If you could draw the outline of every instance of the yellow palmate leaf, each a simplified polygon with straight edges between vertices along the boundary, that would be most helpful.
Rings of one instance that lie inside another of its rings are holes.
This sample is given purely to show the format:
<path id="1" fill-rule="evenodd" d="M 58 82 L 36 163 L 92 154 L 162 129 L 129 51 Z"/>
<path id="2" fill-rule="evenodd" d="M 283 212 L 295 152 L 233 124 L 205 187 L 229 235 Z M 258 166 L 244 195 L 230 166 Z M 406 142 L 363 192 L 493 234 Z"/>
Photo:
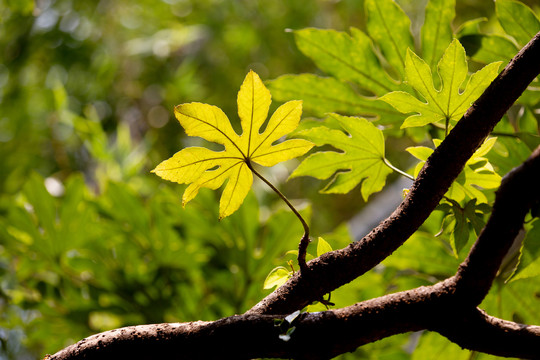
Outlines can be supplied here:
<path id="1" fill-rule="evenodd" d="M 190 184 L 183 194 L 183 206 L 195 197 L 201 187 L 217 189 L 227 182 L 221 197 L 219 215 L 220 219 L 232 214 L 240 207 L 253 182 L 252 163 L 269 166 L 303 155 L 313 147 L 313 143 L 300 139 L 288 140 L 275 145 L 272 144 L 298 127 L 302 110 L 302 101 L 290 101 L 279 107 L 271 117 L 262 133 L 260 131 L 266 120 L 271 102 L 271 95 L 257 74 L 250 70 L 242 84 L 237 98 L 238 112 L 241 121 L 242 135 L 238 135 L 233 129 L 227 116 L 217 107 L 200 103 L 192 103 L 177 105 L 174 110 L 176 117 L 189 136 L 197 136 L 209 141 L 221 144 L 226 148 L 219 152 L 200 147 L 188 147 L 178 152 L 171 158 L 162 162 L 152 171 L 164 179 L 183 184 Z"/>

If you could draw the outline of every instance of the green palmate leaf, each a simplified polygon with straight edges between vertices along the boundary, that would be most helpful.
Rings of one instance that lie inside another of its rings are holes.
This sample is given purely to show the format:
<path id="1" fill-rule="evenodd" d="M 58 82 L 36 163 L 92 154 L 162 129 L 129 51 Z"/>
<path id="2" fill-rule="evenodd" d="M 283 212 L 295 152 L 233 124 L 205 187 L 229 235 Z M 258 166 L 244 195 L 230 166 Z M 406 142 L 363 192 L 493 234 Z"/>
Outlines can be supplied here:
<path id="1" fill-rule="evenodd" d="M 309 28 L 295 32 L 295 39 L 298 47 L 304 54 L 312 59 L 320 69 L 342 81 L 350 81 L 377 95 L 381 95 L 397 88 L 397 84 L 393 82 L 382 68 L 378 59 L 373 50 L 371 40 L 362 32 L 356 29 L 351 29 L 352 37 L 346 33 L 333 30 L 324 30 Z"/>
<path id="2" fill-rule="evenodd" d="M 393 0 L 366 0 L 365 4 L 367 15 L 367 29 L 370 36 L 379 46 L 389 64 L 400 74 L 403 80 L 405 78 L 404 74 L 405 58 L 407 48 L 414 48 L 414 42 L 410 30 L 411 23 L 408 17 L 398 5 Z"/>
<path id="3" fill-rule="evenodd" d="M 445 220 L 449 219 L 449 224 L 446 228 L 450 231 L 450 243 L 455 256 L 457 257 L 460 252 L 469 241 L 471 234 L 478 235 L 483 228 L 485 224 L 483 219 L 484 213 L 489 213 L 491 209 L 487 204 L 476 204 L 476 198 L 468 201 L 463 208 L 458 202 L 451 199 L 447 199 L 450 203 L 450 211 Z"/>
<path id="4" fill-rule="evenodd" d="M 501 25 L 508 34 L 515 38 L 519 46 L 523 46 L 531 40 L 540 29 L 540 21 L 529 7 L 520 2 L 511 0 L 496 0 L 496 10 L 497 16 Z"/>
<path id="5" fill-rule="evenodd" d="M 431 0 L 426 7 L 425 21 L 422 27 L 421 34 L 422 53 L 427 64 L 429 65 L 430 69 L 434 69 L 436 63 L 443 54 L 447 46 L 452 41 L 453 31 L 452 33 L 451 23 L 455 16 L 455 0 Z"/>
<path id="6" fill-rule="evenodd" d="M 410 271 L 411 269 L 418 273 L 429 275 L 437 274 L 445 277 L 450 276 L 455 273 L 455 269 L 459 265 L 459 261 L 454 257 L 450 255 L 448 244 L 436 237 L 431 233 L 423 231 L 417 231 L 409 238 L 405 244 L 396 251 L 394 256 L 386 258 L 382 264 L 385 266 L 395 268 L 400 271 Z M 421 258 L 417 254 L 422 254 Z"/>
<path id="7" fill-rule="evenodd" d="M 538 310 L 540 307 L 540 299 L 537 295 L 540 287 L 540 277 L 531 277 L 529 278 L 504 283 L 504 279 L 500 278 L 496 279 L 488 294 L 480 306 L 484 310 L 491 315 L 507 320 L 513 320 L 522 323 L 534 324 L 540 322 L 540 313 Z"/>
<path id="8" fill-rule="evenodd" d="M 470 235 L 470 229 L 468 225 L 467 220 L 464 213 L 461 208 L 453 209 L 453 220 L 449 226 L 453 229 L 450 236 L 450 243 L 455 256 L 457 257 L 460 251 L 467 243 L 469 239 Z"/>
<path id="9" fill-rule="evenodd" d="M 266 119 L 271 101 L 271 95 L 257 74 L 250 70 L 239 91 L 237 101 L 243 134 L 239 135 L 234 131 L 226 115 L 217 107 L 199 103 L 182 104 L 175 107 L 175 114 L 188 136 L 198 136 L 206 140 L 223 145 L 226 150 L 217 152 L 200 147 L 190 147 L 182 150 L 169 159 L 160 164 L 152 171 L 164 179 L 180 183 L 190 184 L 183 194 L 184 205 L 195 197 L 201 187 L 216 189 L 228 180 L 220 201 L 220 219 L 228 216 L 239 208 L 252 185 L 253 177 L 250 167 L 252 162 L 265 166 L 272 166 L 280 162 L 303 155 L 314 145 L 308 141 L 299 139 L 286 141 L 276 145 L 271 145 L 277 140 L 294 130 L 298 125 L 300 119 L 302 106 L 300 101 L 291 101 L 279 107 L 269 120 L 263 133 L 259 132 Z"/>
<path id="10" fill-rule="evenodd" d="M 403 117 L 401 114 L 389 105 L 376 99 L 360 95 L 356 92 L 347 84 L 332 77 L 322 77 L 312 74 L 302 74 L 300 75 L 284 75 L 268 82 L 268 86 L 276 100 L 283 101 L 293 98 L 299 98 L 303 100 L 303 107 L 317 116 L 323 116 L 329 112 L 333 112 L 354 115 L 361 115 L 371 117 L 381 118 L 386 121 Z"/>
<path id="11" fill-rule="evenodd" d="M 466 198 L 473 199 L 477 199 L 478 203 L 487 203 L 487 197 L 478 187 L 485 189 L 492 189 L 497 188 L 500 184 L 501 178 L 495 171 L 485 156 L 492 148 L 497 140 L 497 138 L 488 138 L 467 162 L 462 172 L 451 186 L 445 196 L 459 202 Z M 416 165 L 414 173 L 415 177 L 417 176 L 427 159 L 432 154 L 433 149 L 422 146 L 410 147 L 405 150 L 421 161 Z M 435 139 L 433 141 L 436 147 L 441 143 L 441 140 Z"/>
<path id="12" fill-rule="evenodd" d="M 450 341 L 446 338 L 435 332 L 424 332 L 421 336 L 417 346 L 411 356 L 410 360 L 422 360 L 426 359 L 447 360 L 469 360 L 473 358 L 472 354 L 470 350 L 461 348 L 460 346 Z M 481 360 L 489 360 L 482 357 L 476 357 L 475 355 L 474 359 Z"/>
<path id="13" fill-rule="evenodd" d="M 420 126 L 444 120 L 447 122 L 459 120 L 468 108 L 481 94 L 497 75 L 500 62 L 489 64 L 471 76 L 464 90 L 460 93 L 460 89 L 467 76 L 467 65 L 464 49 L 456 38 L 446 50 L 438 65 L 438 71 L 443 86 L 439 91 L 434 87 L 430 68 L 424 61 L 409 49 L 406 58 L 406 70 L 408 82 L 423 98 L 424 102 L 409 93 L 400 91 L 387 94 L 380 98 L 404 113 L 414 112 L 419 114 L 410 116 L 403 123 L 402 128 Z"/>
<path id="14" fill-rule="evenodd" d="M 540 276 L 540 258 L 536 258 L 515 277 L 515 280 L 523 279 L 527 278 L 536 277 Z"/>
<path id="15" fill-rule="evenodd" d="M 333 250 L 330 244 L 327 242 L 321 237 L 318 238 L 317 249 L 317 257 L 318 257 L 327 252 L 329 252 Z"/>
<path id="16" fill-rule="evenodd" d="M 362 181 L 361 190 L 362 195 L 365 200 L 372 194 L 382 189 L 388 175 L 392 172 L 384 161 L 384 138 L 381 130 L 368 121 L 362 118 L 348 117 L 332 114 L 332 118 L 338 121 L 341 126 L 349 135 L 342 131 L 329 129 L 323 126 L 304 131 L 297 135 L 312 141 L 318 146 L 331 145 L 343 151 L 339 152 L 331 151 L 314 153 L 304 160 L 291 175 L 291 177 L 310 176 L 320 179 L 327 179 L 335 174 L 331 181 L 321 192 L 326 193 L 347 193 Z"/>

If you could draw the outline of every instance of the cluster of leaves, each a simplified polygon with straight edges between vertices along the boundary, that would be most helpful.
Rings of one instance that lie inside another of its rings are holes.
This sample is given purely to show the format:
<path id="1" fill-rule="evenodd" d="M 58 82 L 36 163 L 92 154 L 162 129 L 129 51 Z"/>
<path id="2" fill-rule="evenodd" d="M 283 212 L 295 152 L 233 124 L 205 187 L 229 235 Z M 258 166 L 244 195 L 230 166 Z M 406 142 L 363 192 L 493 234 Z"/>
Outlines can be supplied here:
<path id="1" fill-rule="evenodd" d="M 31 327 L 35 330 L 26 334 L 28 347 L 41 346 L 41 339 L 48 334 L 55 334 L 40 351 L 52 352 L 91 333 L 117 327 L 143 323 L 190 321 L 205 318 L 217 318 L 242 311 L 255 303 L 262 296 L 261 286 L 269 269 L 276 265 L 275 259 L 294 245 L 303 232 L 301 226 L 283 210 L 273 211 L 264 223 L 259 223 L 259 205 L 251 193 L 239 211 L 216 227 L 214 211 L 217 202 L 210 192 L 203 191 L 189 208 L 179 213 L 174 190 L 163 187 L 148 199 L 142 199 L 124 183 L 107 182 L 103 194 L 96 196 L 87 191 L 82 177 L 72 177 L 59 196 L 50 195 L 51 181 L 34 173 L 26 184 L 19 200 L 10 206 L 2 203 L 7 212 L 0 221 L 0 235 L 17 265 L 17 269 L 3 268 L 2 298 L 10 299 L 4 308 L 2 317 L 16 329 Z"/>
<path id="2" fill-rule="evenodd" d="M 6 56 L 0 67 L 0 152 L 2 156 L 0 186 L 0 357 L 28 356 L 19 344 L 35 353 L 53 352 L 67 344 L 97 331 L 139 323 L 212 319 L 244 311 L 262 296 L 262 283 L 268 290 L 284 282 L 296 268 L 291 256 L 303 231 L 291 213 L 270 207 L 264 193 L 249 193 L 255 164 L 269 166 L 314 150 L 290 175 L 305 188 L 319 184 L 304 177 L 329 180 L 321 191 L 330 195 L 357 193 L 366 202 L 398 173 L 414 179 L 422 164 L 500 69 L 540 28 L 540 22 L 532 9 L 517 1 L 496 0 L 496 19 L 501 26 L 491 34 L 481 33 L 482 19 L 468 21 L 453 32 L 451 24 L 456 15 L 455 0 L 429 0 L 418 38 L 411 13 L 392 0 L 365 0 L 366 28 L 351 28 L 349 32 L 309 28 L 293 31 L 298 49 L 325 74 L 284 75 L 266 83 L 276 101 L 303 100 L 285 103 L 266 121 L 271 97 L 254 72 L 249 73 L 238 96 L 239 125 L 214 106 L 192 103 L 175 107 L 176 116 L 188 133 L 225 146 L 223 152 L 194 147 L 184 149 L 154 170 L 163 177 L 170 164 L 191 169 L 169 178 L 189 185 L 184 194 L 185 210 L 179 210 L 176 190 L 159 184 L 146 172 L 178 144 L 176 125 L 168 123 L 167 108 L 182 101 L 203 101 L 221 105 L 228 114 L 235 112 L 228 95 L 250 66 L 266 77 L 306 68 L 307 58 L 272 55 L 288 48 L 281 33 L 269 27 L 338 26 L 330 18 L 355 18 L 356 5 L 343 2 L 321 11 L 300 1 L 289 1 L 286 9 L 276 2 L 165 1 L 89 3 L 60 0 L 45 2 L 43 9 L 28 0 L 20 0 L 0 8 L 4 33 L 0 38 Z M 331 300 L 338 308 L 392 292 L 429 284 L 453 274 L 486 218 L 501 176 L 522 162 L 540 142 L 538 135 L 539 84 L 537 80 L 469 162 L 435 213 L 395 254 L 374 270 L 333 293 L 331 299 L 309 306 L 308 311 L 324 310 Z M 539 323 L 540 250 L 540 222 L 530 217 L 482 307 L 495 316 L 527 323 Z M 424 359 L 436 353 L 451 359 L 469 359 L 472 355 L 435 334 L 423 334 L 411 355 L 411 340 L 407 333 L 366 346 L 341 358 Z M 318 239 L 315 255 L 346 246 L 352 239 L 346 226 L 336 228 Z M 222 223 L 215 225 L 215 194 L 202 188 L 218 189 L 227 180 L 219 206 Z M 317 118 L 303 121 L 292 135 L 296 139 L 272 144 L 297 126 L 301 110 Z M 335 216 L 332 206 L 316 208 L 321 217 Z M 292 317 L 281 336 L 294 336 Z M 299 212 L 309 220 L 310 207 Z M 193 118 L 210 120 L 198 126 Z M 183 138 L 183 144 L 201 144 Z"/>
<path id="3" fill-rule="evenodd" d="M 424 59 L 415 54 L 409 18 L 394 1 L 366 0 L 367 33 L 352 27 L 349 34 L 332 30 L 306 29 L 295 31 L 295 38 L 299 49 L 330 77 L 322 77 L 310 74 L 286 75 L 269 82 L 270 89 L 279 100 L 298 98 L 304 100 L 306 108 L 315 115 L 328 114 L 324 121 L 312 121 L 294 135 L 313 142 L 317 147 L 330 146 L 340 151 L 315 151 L 294 170 L 290 177 L 310 176 L 320 179 L 333 178 L 323 189 L 322 193 L 347 193 L 360 184 L 363 200 L 384 187 L 388 175 L 395 171 L 413 179 L 434 150 L 425 146 L 409 146 L 406 150 L 418 160 L 411 175 L 396 168 L 385 158 L 385 138 L 407 135 L 416 142 L 431 141 L 436 147 L 497 75 L 502 61 L 493 61 L 469 77 L 465 50 L 458 38 L 462 37 L 470 44 L 474 38 L 490 40 L 490 36 L 474 34 L 472 30 L 479 20 L 465 23 L 455 35 L 450 26 L 454 13 L 454 1 L 433 0 L 428 3 L 420 43 Z M 230 128 L 226 118 L 215 108 L 200 104 L 179 105 L 176 109 L 177 116 L 188 135 L 198 135 L 225 145 L 226 151 L 218 154 L 224 160 L 217 162 L 215 153 L 194 156 L 198 149 L 188 148 L 158 166 L 154 171 L 164 178 L 182 183 L 193 183 L 184 195 L 184 202 L 192 198 L 201 185 L 216 189 L 229 177 L 222 199 L 220 217 L 228 215 L 222 204 L 231 204 L 232 186 L 241 186 L 239 180 L 243 165 L 254 171 L 249 162 L 255 159 L 262 139 L 266 140 L 275 128 L 274 114 L 264 133 L 259 133 L 267 114 L 270 98 L 265 89 L 258 96 L 249 73 L 238 95 L 238 107 L 244 133 L 241 138 Z M 502 178 L 496 171 L 506 166 L 487 156 L 497 143 L 497 136 L 486 140 L 467 163 L 462 173 L 446 194 L 445 200 L 438 208 L 443 216 L 429 220 L 424 227 L 438 223 L 442 230 L 431 234 L 429 241 L 436 242 L 435 236 L 443 236 L 446 249 L 458 258 L 473 236 L 478 235 L 490 210 L 489 203 Z M 513 1 L 497 1 L 497 14 L 502 26 L 518 43 L 531 38 L 540 27 L 540 23 L 532 11 L 524 5 Z M 282 133 L 268 141 L 268 152 L 261 147 L 262 156 L 272 157 L 274 161 L 258 162 L 264 165 L 270 165 L 301 155 L 310 149 L 312 145 L 292 146 L 293 139 L 275 146 L 281 150 L 272 152 L 271 143 L 296 128 L 297 119 L 292 126 L 284 126 Z M 511 253 L 514 259 L 506 264 L 516 279 L 534 276 L 534 260 Z M 265 288 L 279 286 L 289 278 L 295 269 L 289 261 L 290 270 L 282 266 L 272 269 L 265 282 Z M 533 115 L 528 118 L 536 126 L 533 132 L 526 135 L 504 132 L 502 136 L 525 139 L 522 144 L 531 150 L 539 143 L 537 121 Z M 523 97 L 521 118 L 537 104 L 540 98 L 533 90 Z M 486 60 L 488 41 L 473 50 L 472 60 Z M 317 256 L 332 248 L 323 239 L 318 238 Z M 526 316 L 525 321 L 536 321 L 536 316 L 527 311 L 519 315 L 519 305 L 514 316 Z M 524 33 L 516 26 L 519 16 L 525 16 L 527 29 Z M 210 125 L 227 138 L 221 141 L 206 129 Z M 243 186 L 251 185 L 252 175 L 246 168 Z M 529 255 L 536 251 L 527 249 L 522 242 L 521 253 Z M 364 118 L 345 116 L 337 113 L 369 116 L 371 121 Z M 196 171 L 183 172 L 183 167 L 196 166 Z M 275 112 L 279 115 L 283 108 L 292 106 L 290 101 Z M 245 195 L 246 189 L 238 192 L 240 201 Z M 512 286 L 498 285 L 511 293 Z M 241 204 L 234 200 L 231 209 L 235 209 Z M 234 154 L 227 150 L 227 145 L 235 147 Z M 535 234 L 534 221 L 528 234 Z M 248 86 L 251 97 L 243 93 Z M 455 268 L 448 268 L 445 272 L 452 274 Z M 416 113 L 406 118 L 401 114 Z M 195 109 L 182 112 L 187 106 Z M 255 152 L 249 149 L 253 141 Z M 416 268 L 408 263 L 408 270 Z M 252 129 L 258 132 L 252 138 Z M 500 302 L 503 293 L 497 293 Z M 256 112 L 263 107 L 261 116 Z M 292 149 L 302 148 L 293 154 Z M 530 301 L 536 301 L 533 293 Z M 488 305 L 493 297 L 487 297 Z"/>
<path id="4" fill-rule="evenodd" d="M 323 8 L 327 1 L 319 0 L 308 7 L 300 0 L 286 2 L 152 1 L 81 2 L 70 0 L 0 0 L 0 158 L 0 351 L 0 359 L 40 358 L 92 333 L 117 326 L 148 322 L 212 319 L 244 311 L 262 296 L 262 284 L 268 271 L 277 264 L 275 258 L 294 245 L 302 230 L 286 212 L 268 207 L 268 202 L 249 194 L 241 211 L 215 227 L 216 202 L 212 194 L 202 191 L 192 208 L 178 213 L 177 192 L 163 187 L 147 172 L 182 141 L 168 111 L 178 102 L 208 99 L 227 108 L 229 94 L 250 66 L 269 76 L 307 67 L 310 61 L 298 56 L 272 56 L 290 47 L 282 28 L 327 24 L 334 26 L 355 8 L 355 4 L 341 4 L 333 9 Z M 259 213 L 266 219 L 259 227 Z"/>

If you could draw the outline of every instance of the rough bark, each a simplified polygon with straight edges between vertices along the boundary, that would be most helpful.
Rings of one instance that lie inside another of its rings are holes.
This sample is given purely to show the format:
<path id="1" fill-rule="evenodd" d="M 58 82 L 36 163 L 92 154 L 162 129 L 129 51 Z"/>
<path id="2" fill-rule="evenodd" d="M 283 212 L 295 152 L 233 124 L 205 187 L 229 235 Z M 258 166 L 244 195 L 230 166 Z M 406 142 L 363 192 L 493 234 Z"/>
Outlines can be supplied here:
<path id="1" fill-rule="evenodd" d="M 395 334 L 423 329 L 437 331 L 462 347 L 496 355 L 526 358 L 540 358 L 540 327 L 524 325 L 491 317 L 476 307 L 487 293 L 505 255 L 522 225 L 527 211 L 540 201 L 540 146 L 527 161 L 505 176 L 499 189 L 491 216 L 466 260 L 462 263 L 454 276 L 434 285 L 388 295 L 336 310 L 301 315 L 290 324 L 296 328 L 288 342 L 278 338 L 285 330 L 284 325 L 276 326 L 275 321 L 349 282 L 372 268 L 399 247 L 423 222 L 433 210 L 467 161 L 511 105 L 540 72 L 540 32 L 520 52 L 467 112 L 448 136 L 427 161 L 407 197 L 391 216 L 360 241 L 340 250 L 330 252 L 308 263 L 309 270 L 297 273 L 292 279 L 245 314 L 210 322 L 144 325 L 113 330 L 92 336 L 58 352 L 50 359 L 169 358 L 228 358 L 279 357 L 304 359 L 325 359 L 355 349 L 360 346 Z"/>
<path id="2" fill-rule="evenodd" d="M 254 314 L 285 314 L 301 308 L 360 276 L 381 262 L 403 244 L 419 227 L 432 212 L 473 153 L 479 147 L 508 109 L 518 98 L 528 85 L 540 72 L 540 33 L 538 33 L 513 59 L 458 122 L 456 126 L 429 158 L 413 184 L 408 195 L 393 213 L 361 240 L 342 249 L 327 253 L 309 262 L 309 272 L 298 272 L 285 284 L 247 312 Z"/>

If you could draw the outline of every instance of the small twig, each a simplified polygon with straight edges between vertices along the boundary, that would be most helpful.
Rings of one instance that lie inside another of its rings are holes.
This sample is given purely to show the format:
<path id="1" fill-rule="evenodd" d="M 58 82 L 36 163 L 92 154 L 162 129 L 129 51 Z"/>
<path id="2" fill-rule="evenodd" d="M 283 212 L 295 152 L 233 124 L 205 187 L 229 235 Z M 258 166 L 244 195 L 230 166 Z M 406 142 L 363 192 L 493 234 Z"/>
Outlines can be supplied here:
<path id="1" fill-rule="evenodd" d="M 255 170 L 249 160 L 250 159 L 246 159 L 246 163 L 248 167 L 253 173 L 270 187 L 288 206 L 301 222 L 304 229 L 304 233 L 299 243 L 298 261 L 300 270 L 305 272 L 307 270 L 306 257 L 307 248 L 310 242 L 309 235 L 309 227 L 306 222 L 301 215 L 285 196 L 271 183 L 259 173 Z"/>
<path id="2" fill-rule="evenodd" d="M 506 137 L 519 138 L 519 135 L 523 133 L 520 132 L 512 133 L 499 132 L 493 131 L 491 134 L 491 135 L 501 137 Z"/>

